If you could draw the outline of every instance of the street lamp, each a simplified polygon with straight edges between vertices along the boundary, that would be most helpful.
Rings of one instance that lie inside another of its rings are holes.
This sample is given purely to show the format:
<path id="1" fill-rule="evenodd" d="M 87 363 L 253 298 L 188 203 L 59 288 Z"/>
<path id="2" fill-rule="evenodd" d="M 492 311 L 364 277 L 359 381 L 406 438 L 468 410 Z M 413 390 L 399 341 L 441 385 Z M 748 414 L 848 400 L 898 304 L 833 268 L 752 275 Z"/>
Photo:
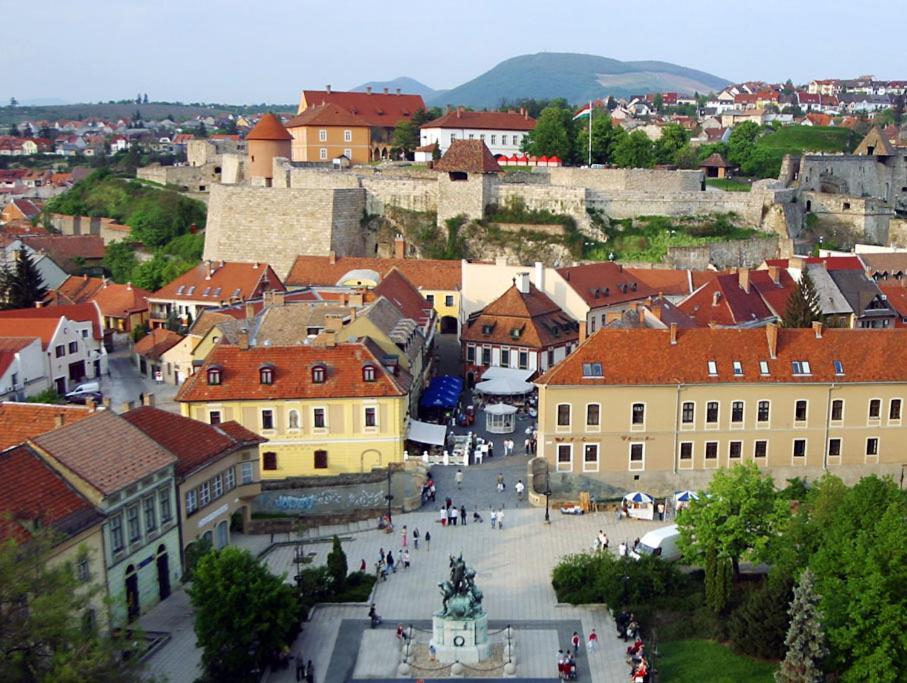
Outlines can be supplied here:
<path id="1" fill-rule="evenodd" d="M 549 506 L 551 493 L 552 493 L 550 485 L 550 467 L 546 460 L 546 485 L 545 489 L 544 494 L 546 498 L 545 521 L 546 524 L 550 524 L 550 508 Z"/>
<path id="2" fill-rule="evenodd" d="M 387 513 L 388 523 L 392 523 L 391 502 L 394 497 L 391 493 L 391 477 L 392 475 L 390 467 L 388 467 L 387 474 L 387 493 L 385 497 L 387 501 Z"/>

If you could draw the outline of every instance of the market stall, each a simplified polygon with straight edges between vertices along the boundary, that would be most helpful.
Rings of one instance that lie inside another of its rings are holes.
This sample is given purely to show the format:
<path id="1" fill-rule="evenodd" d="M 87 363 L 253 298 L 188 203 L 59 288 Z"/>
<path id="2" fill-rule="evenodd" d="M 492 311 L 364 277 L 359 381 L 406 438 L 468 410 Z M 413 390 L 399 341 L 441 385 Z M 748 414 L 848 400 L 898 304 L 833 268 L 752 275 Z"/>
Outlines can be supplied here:
<path id="1" fill-rule="evenodd" d="M 513 406 L 502 403 L 487 405 L 484 410 L 486 417 L 486 431 L 495 434 L 509 434 L 515 432 L 515 427 L 517 408 Z"/>
<path id="2" fill-rule="evenodd" d="M 634 491 L 623 496 L 623 509 L 626 515 L 633 518 L 642 519 L 653 520 L 655 515 L 655 509 L 654 498 L 648 494 L 638 491 Z"/>
<path id="3" fill-rule="evenodd" d="M 675 493 L 673 497 L 674 507 L 676 511 L 682 510 L 688 507 L 692 501 L 696 500 L 700 497 L 696 492 L 689 490 L 684 490 Z"/>

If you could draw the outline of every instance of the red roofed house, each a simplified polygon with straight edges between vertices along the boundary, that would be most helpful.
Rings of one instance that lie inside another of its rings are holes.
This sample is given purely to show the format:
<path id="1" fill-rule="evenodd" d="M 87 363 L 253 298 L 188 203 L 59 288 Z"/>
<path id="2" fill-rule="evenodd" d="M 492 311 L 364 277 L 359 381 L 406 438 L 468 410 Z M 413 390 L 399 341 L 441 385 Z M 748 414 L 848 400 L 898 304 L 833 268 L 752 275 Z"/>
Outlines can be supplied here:
<path id="1" fill-rule="evenodd" d="M 366 164 L 371 160 L 370 133 L 369 124 L 362 118 L 353 114 L 333 102 L 310 107 L 289 121 L 286 126 L 293 138 L 292 145 L 292 161 L 301 162 L 328 162 L 344 155 L 352 164 Z"/>
<path id="2" fill-rule="evenodd" d="M 303 90 L 297 114 L 302 114 L 310 108 L 328 104 L 336 105 L 350 114 L 364 121 L 370 128 L 370 160 L 388 159 L 391 153 L 393 129 L 400 121 L 411 121 L 415 112 L 426 109 L 421 95 L 401 94 L 399 90 L 392 94 L 385 88 L 383 93 L 373 92 L 371 86 L 364 92 L 334 92 L 328 84 L 325 90 Z"/>
<path id="3" fill-rule="evenodd" d="M 102 267 L 106 249 L 103 240 L 99 235 L 21 235 L 20 240 L 32 254 L 48 254 L 67 274 L 81 274 L 85 269 L 98 268 Z"/>
<path id="4" fill-rule="evenodd" d="M 452 143 L 457 140 L 482 140 L 495 157 L 508 157 L 521 151 L 522 140 L 535 127 L 537 121 L 529 116 L 526 110 L 506 112 L 482 112 L 466 111 L 461 107 L 422 125 L 420 139 L 423 146 L 436 143 L 440 146 L 441 154 L 445 153 Z"/>
<path id="5" fill-rule="evenodd" d="M 150 308 L 150 323 L 152 327 L 161 327 L 173 316 L 183 325 L 188 327 L 202 309 L 216 308 L 230 304 L 261 297 L 265 291 L 285 291 L 284 285 L 268 264 L 215 261 L 205 261 L 147 297 Z"/>
<path id="6" fill-rule="evenodd" d="M 907 287 L 903 281 L 891 284 L 883 283 L 879 283 L 879 288 L 887 298 L 888 305 L 896 312 L 898 317 L 895 320 L 893 326 L 898 328 L 907 327 Z"/>
<path id="7" fill-rule="evenodd" d="M 0 337 L 0 401 L 14 400 L 20 401 L 40 393 L 51 387 L 47 369 L 47 361 L 40 339 L 36 337 L 21 336 L 23 337 Z M 22 330 L 23 335 L 28 330 Z"/>
<path id="8" fill-rule="evenodd" d="M 669 496 L 676 490 L 705 488 L 716 469 L 754 462 L 780 482 L 795 476 L 814 478 L 830 472 L 850 482 L 870 474 L 900 476 L 907 439 L 902 428 L 907 387 L 907 366 L 902 360 L 907 331 L 830 329 L 817 322 L 812 329 L 780 329 L 772 323 L 761 329 L 606 329 L 598 331 L 562 362 L 538 379 L 538 455 L 547 459 L 552 471 L 569 475 L 569 491 L 588 490 L 592 496 L 621 495 L 628 490 L 642 490 L 656 497 Z M 559 485 L 552 475 L 553 496 Z"/>
<path id="9" fill-rule="evenodd" d="M 0 223 L 4 223 L 15 220 L 26 220 L 30 221 L 37 217 L 40 213 L 40 209 L 29 199 L 21 198 L 23 199 L 12 199 L 0 212 Z"/>
<path id="10" fill-rule="evenodd" d="M 177 384 L 182 380 L 172 377 L 173 371 L 172 367 L 166 367 L 162 359 L 164 353 L 183 340 L 183 335 L 163 327 L 158 327 L 153 329 L 133 345 L 134 361 L 141 374 L 159 382 L 166 381 Z"/>
<path id="11" fill-rule="evenodd" d="M 735 273 L 723 273 L 703 285 L 680 303 L 677 307 L 701 326 L 746 328 L 763 326 L 771 322 L 777 322 L 783 317 L 789 297 L 796 288 L 796 281 L 785 271 L 773 267 L 768 270 L 753 271 L 742 268 Z"/>
<path id="12" fill-rule="evenodd" d="M 96 302 L 101 313 L 105 332 L 130 332 L 138 326 L 148 324 L 148 307 L 147 298 L 153 294 L 149 291 L 133 287 L 131 283 L 123 284 L 112 283 L 105 278 L 96 278 L 85 275 L 77 276 L 73 275 L 68 277 L 59 287 L 49 292 L 45 299 L 45 305 L 64 305 L 76 303 Z"/>

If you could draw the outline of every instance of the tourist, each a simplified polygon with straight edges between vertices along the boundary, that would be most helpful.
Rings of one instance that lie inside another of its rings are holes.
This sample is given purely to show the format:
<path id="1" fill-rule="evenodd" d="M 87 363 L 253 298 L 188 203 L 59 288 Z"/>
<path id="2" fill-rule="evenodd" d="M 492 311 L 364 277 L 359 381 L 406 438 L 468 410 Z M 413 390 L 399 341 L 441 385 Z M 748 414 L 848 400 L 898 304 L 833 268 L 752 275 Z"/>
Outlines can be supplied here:
<path id="1" fill-rule="evenodd" d="M 598 636 L 594 628 L 593 628 L 589 634 L 587 647 L 590 652 L 594 651 L 598 644 Z"/>
<path id="2" fill-rule="evenodd" d="M 518 480 L 515 486 L 515 490 L 517 494 L 518 501 L 521 501 L 525 487 L 521 480 Z"/>
<path id="3" fill-rule="evenodd" d="M 424 537 L 425 543 L 426 551 L 430 551 L 430 546 L 431 536 L 430 531 L 426 531 L 425 534 L 425 539 Z"/>
<path id="4" fill-rule="evenodd" d="M 386 555 L 386 562 L 388 569 L 391 573 L 396 573 L 395 561 L 391 551 L 389 550 Z"/>
<path id="5" fill-rule="evenodd" d="M 306 665 L 305 679 L 306 683 L 314 683 L 314 679 L 315 675 L 314 672 L 314 668 L 312 660 L 308 660 L 307 667 Z"/>
<path id="6" fill-rule="evenodd" d="M 476 523 L 482 523 L 483 519 L 476 509 L 473 514 L 473 522 Z"/>
<path id="7" fill-rule="evenodd" d="M 398 640 L 405 640 L 405 637 L 404 628 L 403 624 L 398 624 L 397 628 L 396 629 L 396 636 Z"/>
<path id="8" fill-rule="evenodd" d="M 502 506 L 498 513 L 497 519 L 498 529 L 503 529 L 504 517 L 504 507 Z"/>
<path id="9" fill-rule="evenodd" d="M 617 636 L 626 639 L 625 637 L 626 627 L 629 622 L 630 616 L 626 609 L 622 609 L 615 619 L 617 628 Z"/>
<path id="10" fill-rule="evenodd" d="M 490 518 L 491 528 L 495 530 L 496 526 L 497 515 L 496 511 L 492 508 L 490 512 Z"/>
<path id="11" fill-rule="evenodd" d="M 531 451 L 530 452 L 531 444 L 531 440 L 528 436 L 524 442 L 524 447 L 526 455 L 529 455 Z"/>
<path id="12" fill-rule="evenodd" d="M 455 480 L 457 485 L 457 489 L 460 490 L 462 489 L 463 479 L 464 479 L 464 475 L 461 469 L 458 469 L 455 476 Z"/>
<path id="13" fill-rule="evenodd" d="M 636 552 L 640 543 L 640 540 L 638 536 L 634 541 L 632 547 L 632 551 Z"/>
<path id="14" fill-rule="evenodd" d="M 364 573 L 367 569 L 367 565 L 366 561 L 363 557 L 361 560 L 359 571 L 360 573 Z"/>
<path id="15" fill-rule="evenodd" d="M 460 512 L 460 520 L 462 526 L 466 526 L 467 522 L 467 513 L 465 505 L 461 505 Z"/>
<path id="16" fill-rule="evenodd" d="M 299 682 L 303 681 L 305 673 L 305 661 L 301 653 L 296 655 L 296 664 L 295 669 L 296 681 Z"/>
<path id="17" fill-rule="evenodd" d="M 660 521 L 664 521 L 665 515 L 665 506 L 664 502 L 659 502 L 658 506 L 657 507 L 659 518 Z"/>
<path id="18" fill-rule="evenodd" d="M 573 651 L 577 654 L 579 649 L 580 643 L 580 638 L 577 632 L 573 632 L 571 639 L 571 643 L 573 647 Z"/>
<path id="19" fill-rule="evenodd" d="M 418 551 L 419 547 L 420 533 L 417 527 L 415 527 L 412 534 L 413 538 L 414 549 Z"/>
<path id="20" fill-rule="evenodd" d="M 384 550 L 382 546 L 379 550 L 380 562 L 385 562 L 386 558 Z"/>
<path id="21" fill-rule="evenodd" d="M 600 529 L 598 538 L 600 547 L 602 551 L 607 551 L 609 547 L 609 540 L 606 534 Z"/>
<path id="22" fill-rule="evenodd" d="M 442 507 L 440 510 L 440 515 L 439 520 L 443 527 L 447 525 L 448 512 L 446 508 Z"/>
<path id="23" fill-rule="evenodd" d="M 401 534 L 402 540 L 402 545 L 405 549 L 408 545 L 408 534 L 407 525 L 403 525 Z"/>
<path id="24" fill-rule="evenodd" d="M 453 526 L 457 526 L 458 511 L 456 507 L 452 507 L 448 510 L 449 514 L 448 524 Z"/>
<path id="25" fill-rule="evenodd" d="M 622 541 L 621 541 L 618 547 L 618 553 L 619 557 L 625 557 L 627 554 L 627 546 L 626 542 Z"/>
<path id="26" fill-rule="evenodd" d="M 494 446 L 492 441 L 488 441 L 488 456 L 489 458 L 493 457 L 493 450 Z"/>
<path id="27" fill-rule="evenodd" d="M 503 492 L 505 487 L 504 482 L 504 478 L 502 473 L 498 473 L 496 480 L 496 484 L 498 492 Z"/>
<path id="28" fill-rule="evenodd" d="M 402 554 L 404 569 L 408 569 L 410 566 L 410 555 L 408 549 L 404 548 L 401 552 Z"/>

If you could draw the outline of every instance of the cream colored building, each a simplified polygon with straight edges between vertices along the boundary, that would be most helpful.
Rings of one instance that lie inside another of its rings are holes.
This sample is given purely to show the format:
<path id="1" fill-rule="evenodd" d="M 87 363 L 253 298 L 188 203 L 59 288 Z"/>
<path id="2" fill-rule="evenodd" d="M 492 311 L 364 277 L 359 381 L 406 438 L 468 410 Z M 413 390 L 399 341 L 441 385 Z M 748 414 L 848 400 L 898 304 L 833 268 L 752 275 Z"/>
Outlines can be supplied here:
<path id="1" fill-rule="evenodd" d="M 539 378 L 539 454 L 548 462 L 553 487 L 571 491 L 588 490 L 601 497 L 637 489 L 661 496 L 680 489 L 704 486 L 718 468 L 751 461 L 771 471 L 779 483 L 790 477 L 814 478 L 831 471 L 850 481 L 870 473 L 899 475 L 907 460 L 907 436 L 903 420 L 907 387 L 907 367 L 901 359 L 907 336 L 900 330 L 780 329 L 771 324 L 765 329 L 694 329 L 688 330 L 606 329 L 594 334 L 563 362 Z"/>

